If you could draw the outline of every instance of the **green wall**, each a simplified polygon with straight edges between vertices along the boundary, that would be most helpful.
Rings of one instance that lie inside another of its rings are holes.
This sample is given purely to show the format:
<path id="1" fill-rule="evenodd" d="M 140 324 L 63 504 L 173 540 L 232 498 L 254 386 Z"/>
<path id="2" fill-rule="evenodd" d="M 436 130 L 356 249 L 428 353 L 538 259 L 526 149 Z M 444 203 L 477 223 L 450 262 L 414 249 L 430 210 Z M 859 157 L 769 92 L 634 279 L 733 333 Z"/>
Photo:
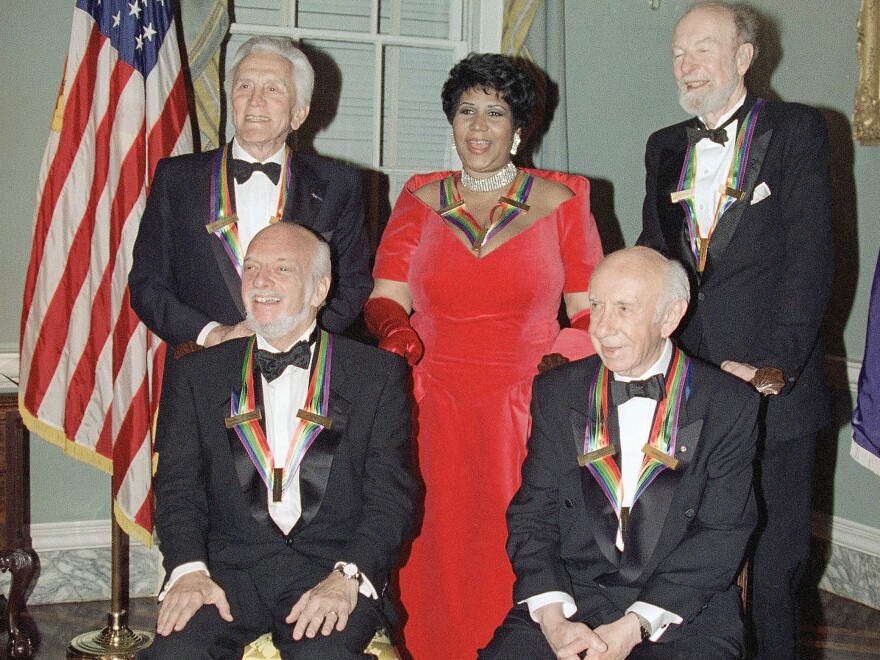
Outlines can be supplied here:
<path id="1" fill-rule="evenodd" d="M 674 23 L 686 4 L 678 0 L 660 0 L 660 9 L 651 11 L 647 0 L 579 0 L 566 3 L 566 44 L 570 169 L 594 179 L 594 204 L 607 248 L 632 244 L 639 231 L 643 190 L 643 151 L 647 137 L 653 130 L 685 118 L 677 103 L 670 65 L 670 41 Z M 852 360 L 862 359 L 867 305 L 880 236 L 880 147 L 861 147 L 848 137 L 859 66 L 855 49 L 858 0 L 777 2 L 758 0 L 754 4 L 776 22 L 758 81 L 783 99 L 808 103 L 824 110 L 832 132 L 839 273 L 827 330 L 830 353 Z M 30 2 L 0 2 L 0 144 L 4 158 L 0 167 L 0 203 L 4 256 L 0 263 L 0 277 L 5 284 L 0 297 L 0 352 L 17 351 L 22 286 L 29 253 L 38 173 L 68 45 L 73 2 L 34 0 Z M 64 456 L 56 447 L 37 439 L 32 442 L 32 520 L 38 523 L 109 518 L 109 480 L 103 475 Z M 848 458 L 851 393 L 841 389 L 836 395 L 840 429 L 828 435 L 819 454 L 821 482 L 817 490 L 817 508 L 880 529 L 880 479 Z"/>

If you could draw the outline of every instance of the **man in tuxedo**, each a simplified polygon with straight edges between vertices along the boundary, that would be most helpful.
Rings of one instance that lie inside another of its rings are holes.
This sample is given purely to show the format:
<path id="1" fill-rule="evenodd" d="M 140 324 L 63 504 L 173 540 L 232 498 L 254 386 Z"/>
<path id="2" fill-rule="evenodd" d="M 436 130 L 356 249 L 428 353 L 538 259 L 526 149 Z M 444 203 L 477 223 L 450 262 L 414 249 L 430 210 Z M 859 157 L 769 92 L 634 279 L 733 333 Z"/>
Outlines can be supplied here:
<path id="1" fill-rule="evenodd" d="M 513 608 L 479 658 L 486 660 L 587 658 L 739 658 L 745 650 L 739 588 L 732 584 L 757 517 L 751 480 L 759 396 L 743 382 L 680 352 L 669 338 L 687 309 L 688 280 L 681 266 L 648 248 L 636 247 L 610 254 L 594 269 L 589 288 L 591 311 L 590 336 L 598 355 L 555 368 L 535 378 L 532 402 L 532 426 L 521 486 L 508 508 L 508 552 L 516 577 Z"/>
<path id="2" fill-rule="evenodd" d="M 269 630 L 283 658 L 360 658 L 367 643 L 392 613 L 385 589 L 388 574 L 411 530 L 415 484 L 410 465 L 410 421 L 405 362 L 399 357 L 317 329 L 316 318 L 330 287 L 330 248 L 309 230 L 291 223 L 278 223 L 259 232 L 250 243 L 243 267 L 242 296 L 254 336 L 234 339 L 184 357 L 163 389 L 156 441 L 159 459 L 155 481 L 156 525 L 168 579 L 161 596 L 156 639 L 145 658 L 241 658 L 245 645 Z"/>
<path id="3" fill-rule="evenodd" d="M 308 118 L 315 74 L 305 55 L 288 38 L 260 36 L 249 39 L 238 49 L 227 78 L 226 91 L 236 136 L 219 150 L 164 159 L 158 164 L 134 248 L 134 262 L 129 278 L 132 307 L 147 326 L 174 349 L 183 346 L 212 346 L 222 341 L 251 334 L 240 295 L 241 261 L 251 239 L 259 230 L 278 220 L 308 226 L 332 246 L 334 286 L 318 320 L 330 332 L 343 332 L 359 314 L 372 288 L 359 172 L 322 157 L 294 152 L 286 146 L 286 137 Z"/>
<path id="4" fill-rule="evenodd" d="M 809 555 L 810 487 L 815 447 L 819 431 L 828 423 L 830 409 L 819 329 L 830 293 L 833 270 L 828 134 L 820 112 L 803 105 L 755 98 L 746 87 L 744 77 L 757 53 L 757 17 L 749 7 L 714 2 L 697 5 L 681 17 L 673 34 L 673 68 L 682 107 L 695 117 L 652 134 L 646 148 L 646 188 L 640 244 L 651 246 L 684 264 L 691 281 L 692 298 L 689 313 L 678 331 L 681 348 L 757 386 L 766 394 L 755 479 L 761 516 L 752 563 L 751 609 L 759 658 L 778 660 L 797 657 L 799 617 L 798 589 Z"/>

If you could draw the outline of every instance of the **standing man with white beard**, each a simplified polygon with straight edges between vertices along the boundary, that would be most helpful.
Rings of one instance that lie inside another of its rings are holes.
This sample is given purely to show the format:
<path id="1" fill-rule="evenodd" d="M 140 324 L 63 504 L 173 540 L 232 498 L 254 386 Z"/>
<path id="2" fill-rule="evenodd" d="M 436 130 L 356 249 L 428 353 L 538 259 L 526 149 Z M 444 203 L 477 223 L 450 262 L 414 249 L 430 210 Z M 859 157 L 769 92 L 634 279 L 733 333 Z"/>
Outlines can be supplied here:
<path id="1" fill-rule="evenodd" d="M 640 242 L 682 262 L 691 280 L 692 304 L 676 335 L 683 349 L 751 383 L 765 395 L 756 469 L 756 487 L 762 515 L 752 561 L 752 616 L 759 658 L 782 660 L 797 657 L 799 617 L 797 604 L 799 584 L 809 557 L 810 486 L 816 440 L 829 418 L 829 401 L 819 329 L 829 296 L 833 270 L 828 134 L 821 113 L 804 105 L 755 98 L 746 87 L 744 77 L 757 54 L 757 17 L 746 5 L 712 2 L 696 4 L 677 22 L 673 37 L 673 68 L 682 107 L 694 118 L 652 134 L 646 148 L 646 193 Z"/>

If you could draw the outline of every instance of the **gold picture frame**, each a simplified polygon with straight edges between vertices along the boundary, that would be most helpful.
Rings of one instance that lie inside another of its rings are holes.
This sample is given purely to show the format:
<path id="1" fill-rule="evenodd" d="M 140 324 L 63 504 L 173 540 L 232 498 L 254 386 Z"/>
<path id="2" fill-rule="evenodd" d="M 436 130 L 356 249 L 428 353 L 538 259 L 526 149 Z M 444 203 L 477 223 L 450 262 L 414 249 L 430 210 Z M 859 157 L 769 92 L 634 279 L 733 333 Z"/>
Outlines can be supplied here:
<path id="1" fill-rule="evenodd" d="M 857 27 L 858 35 L 857 49 L 860 63 L 860 76 L 855 98 L 855 109 L 853 117 L 853 137 L 865 145 L 880 145 L 880 0 L 862 0 Z"/>

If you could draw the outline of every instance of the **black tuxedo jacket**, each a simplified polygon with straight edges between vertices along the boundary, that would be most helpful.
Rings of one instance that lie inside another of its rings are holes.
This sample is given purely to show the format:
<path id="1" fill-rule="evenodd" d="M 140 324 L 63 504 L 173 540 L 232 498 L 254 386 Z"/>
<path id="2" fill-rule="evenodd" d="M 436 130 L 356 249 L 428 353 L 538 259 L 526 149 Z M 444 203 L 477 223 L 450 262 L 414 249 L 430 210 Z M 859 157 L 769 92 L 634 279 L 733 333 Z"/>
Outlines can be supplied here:
<path id="1" fill-rule="evenodd" d="M 720 219 L 711 240 L 705 272 L 699 275 L 688 241 L 685 213 L 680 203 L 672 204 L 669 194 L 677 189 L 687 145 L 686 126 L 698 124 L 696 118 L 656 132 L 649 139 L 646 151 L 646 194 L 643 211 L 643 230 L 638 241 L 682 262 L 691 278 L 692 295 L 688 315 L 679 327 L 678 337 L 684 350 L 717 365 L 728 359 L 757 366 L 774 366 L 782 369 L 787 383 L 780 395 L 769 397 L 767 413 L 767 442 L 803 436 L 818 431 L 828 421 L 829 399 L 824 368 L 824 354 L 819 335 L 821 321 L 827 305 L 833 274 L 833 247 L 827 129 L 819 111 L 799 104 L 767 101 L 760 114 L 751 145 L 741 200 L 734 203 Z M 757 201 L 754 192 L 763 183 L 771 194 Z M 749 94 L 740 113 L 741 119 L 756 100 Z"/>
<path id="2" fill-rule="evenodd" d="M 307 558 L 324 578 L 338 561 L 355 562 L 380 593 L 411 529 L 415 484 L 411 469 L 410 412 L 405 361 L 389 353 L 337 336 L 333 339 L 329 412 L 333 427 L 322 430 L 305 455 L 300 467 L 302 517 L 286 537 L 268 515 L 266 488 L 234 430 L 226 429 L 223 420 L 230 416 L 230 392 L 241 390 L 241 372 L 247 339 L 232 340 L 182 358 L 172 378 L 166 379 L 159 411 L 157 435 L 158 465 L 155 478 L 156 526 L 167 572 L 186 562 L 201 561 L 211 566 L 234 570 L 295 552 Z"/>
<path id="3" fill-rule="evenodd" d="M 680 615 L 686 623 L 670 628 L 663 637 L 699 633 L 699 613 L 713 597 L 737 599 L 729 588 L 743 558 L 748 538 L 756 523 L 756 508 L 752 488 L 752 463 L 755 447 L 759 396 L 747 384 L 693 359 L 690 393 L 681 410 L 675 457 L 680 461 L 676 469 L 663 469 L 633 506 L 623 554 L 614 546 L 619 521 L 605 494 L 588 469 L 578 464 L 590 418 L 587 393 L 600 361 L 594 356 L 559 367 L 535 378 L 532 402 L 532 426 L 521 486 L 507 512 L 509 535 L 507 547 L 516 577 L 514 600 L 519 602 L 542 593 L 560 590 L 573 596 L 579 610 L 574 618 L 593 627 L 618 619 L 634 601 L 647 602 Z M 615 410 L 610 420 L 611 440 L 620 453 Z"/>
<path id="4" fill-rule="evenodd" d="M 207 233 L 205 225 L 216 220 L 210 216 L 211 169 L 217 150 L 160 160 L 156 170 L 134 248 L 133 265 L 129 278 L 132 307 L 147 327 L 173 347 L 195 339 L 209 321 L 231 326 L 244 319 L 240 277 L 218 238 Z M 343 332 L 358 315 L 372 288 L 369 266 L 370 249 L 365 229 L 360 175 L 356 170 L 315 155 L 293 153 L 292 180 L 282 220 L 304 225 L 324 237 L 332 247 L 333 289 L 319 319 L 323 327 L 332 332 Z M 233 197 L 235 186 L 230 174 L 229 188 Z"/>

